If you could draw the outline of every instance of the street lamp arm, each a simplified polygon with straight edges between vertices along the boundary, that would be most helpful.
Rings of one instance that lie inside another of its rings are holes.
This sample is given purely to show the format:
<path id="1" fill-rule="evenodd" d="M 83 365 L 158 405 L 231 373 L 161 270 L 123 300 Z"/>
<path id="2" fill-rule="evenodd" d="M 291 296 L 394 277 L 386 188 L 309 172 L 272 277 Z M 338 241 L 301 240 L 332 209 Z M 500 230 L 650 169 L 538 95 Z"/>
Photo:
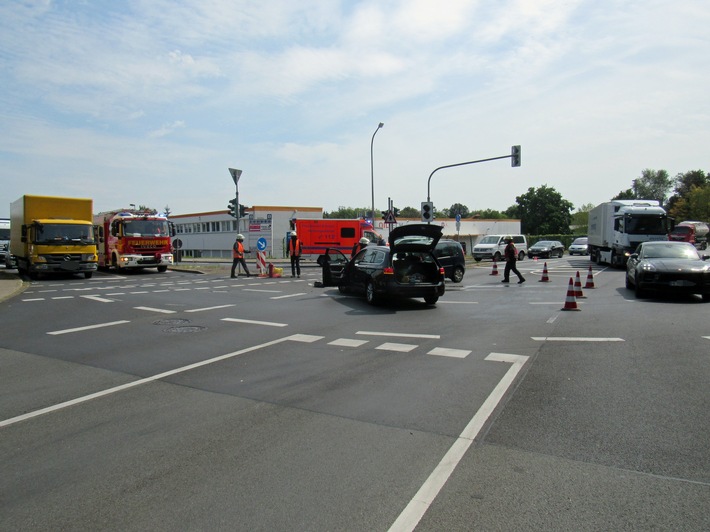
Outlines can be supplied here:
<path id="1" fill-rule="evenodd" d="M 485 162 L 502 159 L 508 158 L 512 157 L 509 155 L 505 155 L 507 156 L 502 156 L 472 161 L 458 163 L 439 167 L 432 171 L 428 179 L 427 186 L 427 202 L 431 201 L 430 196 L 430 185 L 431 179 L 435 172 L 442 169 L 455 167 L 477 163 Z"/>
<path id="2" fill-rule="evenodd" d="M 374 140 L 375 136 L 379 130 L 384 126 L 384 123 L 380 122 L 377 127 L 372 136 L 371 141 L 371 214 L 374 226 L 374 220 L 375 216 L 374 211 L 374 158 L 373 152 Z"/>

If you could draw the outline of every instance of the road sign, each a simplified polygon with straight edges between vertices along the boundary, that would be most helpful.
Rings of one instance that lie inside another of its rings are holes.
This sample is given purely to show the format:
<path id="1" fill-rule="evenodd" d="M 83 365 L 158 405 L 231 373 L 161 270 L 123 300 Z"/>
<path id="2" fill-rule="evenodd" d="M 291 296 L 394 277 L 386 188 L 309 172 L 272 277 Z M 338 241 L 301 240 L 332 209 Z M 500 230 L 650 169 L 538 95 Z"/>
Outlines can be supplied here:
<path id="1" fill-rule="evenodd" d="M 397 223 L 393 212 L 390 210 L 391 211 L 387 211 L 387 212 L 384 219 L 384 223 L 387 224 L 395 224 Z"/>
<path id="2" fill-rule="evenodd" d="M 262 237 L 258 239 L 256 244 L 259 251 L 262 251 L 266 250 L 267 246 L 267 240 Z"/>
<path id="3" fill-rule="evenodd" d="M 242 173 L 242 170 L 230 168 L 228 169 L 232 178 L 235 183 L 235 185 L 237 184 Z"/>

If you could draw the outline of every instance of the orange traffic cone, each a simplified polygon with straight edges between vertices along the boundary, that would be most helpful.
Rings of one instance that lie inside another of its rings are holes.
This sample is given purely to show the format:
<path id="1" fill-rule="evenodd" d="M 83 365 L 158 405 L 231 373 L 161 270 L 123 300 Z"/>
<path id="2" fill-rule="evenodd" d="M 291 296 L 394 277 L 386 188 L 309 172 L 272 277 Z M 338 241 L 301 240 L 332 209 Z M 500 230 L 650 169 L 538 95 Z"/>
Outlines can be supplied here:
<path id="1" fill-rule="evenodd" d="M 578 299 L 582 298 L 586 298 L 587 297 L 583 294 L 582 289 L 580 275 L 579 271 L 577 271 L 574 285 L 575 289 L 575 298 Z"/>
<path id="2" fill-rule="evenodd" d="M 493 262 L 493 266 L 492 271 L 490 274 L 491 276 L 495 276 L 499 275 L 497 264 L 495 260 Z"/>
<path id="3" fill-rule="evenodd" d="M 586 289 L 593 289 L 595 288 L 591 263 L 589 266 L 588 273 L 585 286 L 583 287 Z"/>
<path id="4" fill-rule="evenodd" d="M 581 310 L 577 306 L 575 295 L 574 283 L 572 277 L 570 277 L 566 299 L 564 307 L 560 310 L 565 311 L 577 311 Z"/>
<path id="5" fill-rule="evenodd" d="M 550 282 L 549 276 L 548 275 L 547 264 L 545 261 L 542 276 L 542 278 L 538 281 L 541 282 Z"/>

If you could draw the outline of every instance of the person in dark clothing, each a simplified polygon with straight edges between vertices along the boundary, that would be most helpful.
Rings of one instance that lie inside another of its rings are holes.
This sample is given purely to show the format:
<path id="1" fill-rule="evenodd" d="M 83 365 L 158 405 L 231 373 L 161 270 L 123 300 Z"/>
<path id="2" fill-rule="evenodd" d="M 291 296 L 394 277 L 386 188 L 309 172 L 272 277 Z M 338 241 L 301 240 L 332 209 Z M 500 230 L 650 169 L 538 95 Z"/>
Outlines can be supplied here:
<path id="1" fill-rule="evenodd" d="M 238 277 L 234 274 L 238 265 L 241 265 L 246 273 L 247 277 L 250 277 L 250 273 L 247 266 L 244 256 L 245 251 L 243 243 L 245 237 L 241 234 L 238 234 L 234 243 L 232 251 L 233 258 L 233 262 L 231 270 L 231 278 Z"/>
<path id="2" fill-rule="evenodd" d="M 511 272 L 515 273 L 519 279 L 518 284 L 523 284 L 525 280 L 516 267 L 517 257 L 517 250 L 514 245 L 512 237 L 509 236 L 504 239 L 507 244 L 504 252 L 504 256 L 506 263 L 504 271 L 504 279 L 500 282 L 508 283 Z"/>

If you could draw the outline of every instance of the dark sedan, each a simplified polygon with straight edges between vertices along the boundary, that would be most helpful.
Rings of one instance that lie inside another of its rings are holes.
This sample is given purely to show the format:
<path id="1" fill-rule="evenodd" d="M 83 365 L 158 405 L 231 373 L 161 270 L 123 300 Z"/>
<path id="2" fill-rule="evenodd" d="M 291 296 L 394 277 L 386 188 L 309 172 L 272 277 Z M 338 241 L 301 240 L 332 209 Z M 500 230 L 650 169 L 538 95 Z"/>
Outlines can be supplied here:
<path id="1" fill-rule="evenodd" d="M 423 298 L 428 305 L 434 305 L 445 291 L 445 274 L 444 269 L 435 257 L 433 251 L 442 234 L 441 227 L 430 224 L 409 224 L 392 229 L 389 236 L 389 246 L 368 246 L 357 254 L 350 260 L 339 250 L 331 248 L 317 259 L 323 270 L 323 286 L 337 286 L 342 293 L 363 293 L 368 303 L 375 304 L 388 298 L 396 297 Z"/>
<path id="2" fill-rule="evenodd" d="M 674 293 L 682 293 L 701 294 L 703 301 L 710 301 L 710 256 L 706 255 L 702 257 L 691 243 L 679 242 L 655 241 L 641 243 L 632 255 L 628 258 L 626 276 L 626 288 L 635 290 L 636 297 L 643 298 L 649 291 L 664 291 Z"/>
<path id="3" fill-rule="evenodd" d="M 561 242 L 557 241 L 551 241 L 543 240 L 536 243 L 528 249 L 528 256 L 531 258 L 539 257 L 540 258 L 551 258 L 556 257 L 560 258 L 563 256 L 565 248 Z"/>

